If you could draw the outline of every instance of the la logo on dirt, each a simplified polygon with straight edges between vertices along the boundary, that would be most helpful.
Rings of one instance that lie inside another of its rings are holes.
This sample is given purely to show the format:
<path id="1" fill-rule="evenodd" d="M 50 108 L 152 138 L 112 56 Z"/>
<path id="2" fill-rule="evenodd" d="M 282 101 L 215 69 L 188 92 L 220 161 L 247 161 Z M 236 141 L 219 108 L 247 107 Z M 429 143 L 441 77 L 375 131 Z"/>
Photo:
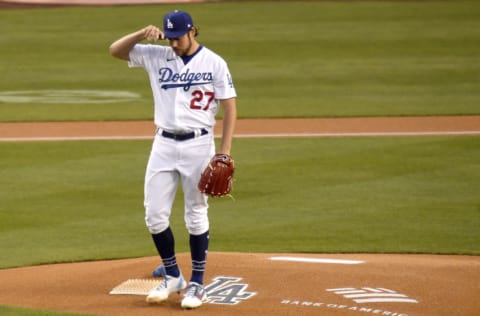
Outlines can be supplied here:
<path id="1" fill-rule="evenodd" d="M 211 283 L 205 287 L 208 297 L 208 303 L 215 304 L 231 305 L 235 305 L 252 297 L 257 294 L 254 292 L 250 292 L 246 291 L 248 284 L 238 283 L 243 278 L 220 276 L 214 278 L 212 283 Z"/>
<path id="2" fill-rule="evenodd" d="M 207 302 L 211 304 L 236 305 L 256 295 L 258 293 L 247 291 L 248 284 L 238 282 L 243 279 L 238 277 L 216 276 L 211 283 L 205 286 L 205 290 L 207 293 L 208 300 Z M 113 288 L 109 294 L 114 295 L 147 295 L 149 291 L 158 286 L 159 282 L 157 279 L 130 279 Z"/>

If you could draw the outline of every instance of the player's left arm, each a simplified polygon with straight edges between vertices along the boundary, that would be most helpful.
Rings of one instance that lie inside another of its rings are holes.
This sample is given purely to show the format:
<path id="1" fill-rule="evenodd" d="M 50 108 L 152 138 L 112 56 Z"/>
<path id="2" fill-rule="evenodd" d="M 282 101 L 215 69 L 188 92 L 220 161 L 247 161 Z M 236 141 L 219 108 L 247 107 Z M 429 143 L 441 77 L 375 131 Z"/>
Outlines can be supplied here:
<path id="1" fill-rule="evenodd" d="M 230 98 L 228 99 L 223 99 L 219 100 L 221 106 L 223 110 L 223 115 L 222 136 L 220 148 L 219 152 L 224 154 L 231 155 L 231 150 L 234 132 L 237 117 L 236 98 Z"/>

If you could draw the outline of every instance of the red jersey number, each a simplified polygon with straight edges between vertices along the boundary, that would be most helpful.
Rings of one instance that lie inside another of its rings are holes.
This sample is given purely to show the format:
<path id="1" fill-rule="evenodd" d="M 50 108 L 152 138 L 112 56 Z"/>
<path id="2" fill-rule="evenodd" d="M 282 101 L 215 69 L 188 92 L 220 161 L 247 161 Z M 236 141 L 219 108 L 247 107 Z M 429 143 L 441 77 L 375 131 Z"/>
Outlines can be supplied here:
<path id="1" fill-rule="evenodd" d="M 192 92 L 193 99 L 192 97 L 190 104 L 190 108 L 196 110 L 202 110 L 207 111 L 209 108 L 212 101 L 214 100 L 215 96 L 214 92 L 210 92 L 208 91 L 204 92 L 200 90 L 196 90 Z M 208 98 L 206 99 L 206 103 L 203 107 L 202 105 L 204 98 Z"/>

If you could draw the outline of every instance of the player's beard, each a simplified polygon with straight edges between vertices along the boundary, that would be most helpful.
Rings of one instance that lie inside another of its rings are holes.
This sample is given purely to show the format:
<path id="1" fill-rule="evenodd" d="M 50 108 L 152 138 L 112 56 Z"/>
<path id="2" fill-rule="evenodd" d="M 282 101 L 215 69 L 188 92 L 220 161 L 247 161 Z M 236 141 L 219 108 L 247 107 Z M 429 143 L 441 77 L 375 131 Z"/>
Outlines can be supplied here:
<path id="1" fill-rule="evenodd" d="M 188 46 L 185 48 L 184 49 L 180 48 L 174 48 L 174 50 L 177 56 L 181 57 L 188 56 L 192 48 L 193 44 L 192 40 L 190 36 L 190 34 L 188 34 Z"/>

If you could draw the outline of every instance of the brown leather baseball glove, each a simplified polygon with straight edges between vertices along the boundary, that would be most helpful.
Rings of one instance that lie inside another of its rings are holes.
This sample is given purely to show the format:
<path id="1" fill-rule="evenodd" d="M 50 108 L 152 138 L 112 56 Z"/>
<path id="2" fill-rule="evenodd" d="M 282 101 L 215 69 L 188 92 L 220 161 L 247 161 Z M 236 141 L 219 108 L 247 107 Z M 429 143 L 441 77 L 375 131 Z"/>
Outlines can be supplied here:
<path id="1" fill-rule="evenodd" d="M 224 154 L 216 154 L 211 160 L 209 164 L 203 172 L 197 187 L 203 193 L 213 197 L 219 197 L 227 195 L 231 192 L 234 172 L 234 161 L 231 156 Z"/>

